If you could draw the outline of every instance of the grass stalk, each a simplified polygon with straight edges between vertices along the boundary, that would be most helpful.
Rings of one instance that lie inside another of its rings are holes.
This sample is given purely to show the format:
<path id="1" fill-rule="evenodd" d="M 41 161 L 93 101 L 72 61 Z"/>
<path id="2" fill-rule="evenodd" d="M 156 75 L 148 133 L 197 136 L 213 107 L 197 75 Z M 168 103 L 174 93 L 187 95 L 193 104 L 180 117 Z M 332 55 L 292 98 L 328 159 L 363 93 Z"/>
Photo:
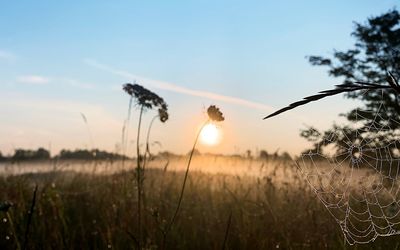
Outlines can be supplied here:
<path id="1" fill-rule="evenodd" d="M 226 246 L 228 238 L 231 225 L 232 219 L 232 211 L 231 211 L 229 216 L 228 218 L 227 227 L 226 225 L 225 235 L 222 247 L 222 250 L 225 250 L 226 248 Z"/>
<path id="2" fill-rule="evenodd" d="M 123 155 L 122 162 L 122 169 L 124 169 L 125 156 L 126 152 L 127 144 L 128 139 L 129 125 L 131 114 L 132 105 L 133 101 L 133 97 L 131 96 L 129 100 L 128 112 L 126 120 L 125 119 L 122 131 L 121 145 L 122 155 Z"/>
<path id="3" fill-rule="evenodd" d="M 168 233 L 169 233 L 178 215 L 182 202 L 186 185 L 187 180 L 190 168 L 190 166 L 193 156 L 198 140 L 202 130 L 209 121 L 208 119 L 200 128 L 200 129 L 197 134 L 191 151 L 190 154 L 183 182 L 178 202 L 173 216 L 170 222 L 167 226 L 163 234 L 163 249 L 167 248 L 166 247 Z"/>
<path id="4" fill-rule="evenodd" d="M 9 221 L 12 233 L 13 233 L 15 241 L 16 241 L 17 249 L 20 250 L 21 250 L 21 246 L 18 238 L 16 232 L 14 224 L 11 215 L 10 217 L 10 213 L 7 211 L 6 213 L 8 221 Z"/>
<path id="5" fill-rule="evenodd" d="M 140 144 L 140 136 L 141 124 L 144 107 L 142 104 L 140 111 L 137 134 L 137 147 L 136 151 L 137 155 L 137 186 L 138 206 L 137 205 L 138 213 L 138 243 L 139 249 L 141 249 L 142 225 L 141 220 L 142 214 L 141 212 L 142 208 L 141 204 L 142 186 L 142 176 L 141 165 Z"/>
<path id="6" fill-rule="evenodd" d="M 149 142 L 150 138 L 150 135 L 151 129 L 155 120 L 160 116 L 158 115 L 157 115 L 153 117 L 151 121 L 147 132 L 146 141 L 146 150 L 144 155 L 143 170 L 145 169 L 147 161 L 147 156 L 148 156 L 150 160 L 151 155 Z"/>
<path id="7" fill-rule="evenodd" d="M 32 199 L 30 209 L 28 212 L 28 218 L 25 232 L 24 239 L 23 248 L 24 250 L 27 249 L 29 237 L 29 231 L 33 215 L 34 209 L 36 202 L 36 196 L 38 188 L 38 186 L 36 183 Z"/>

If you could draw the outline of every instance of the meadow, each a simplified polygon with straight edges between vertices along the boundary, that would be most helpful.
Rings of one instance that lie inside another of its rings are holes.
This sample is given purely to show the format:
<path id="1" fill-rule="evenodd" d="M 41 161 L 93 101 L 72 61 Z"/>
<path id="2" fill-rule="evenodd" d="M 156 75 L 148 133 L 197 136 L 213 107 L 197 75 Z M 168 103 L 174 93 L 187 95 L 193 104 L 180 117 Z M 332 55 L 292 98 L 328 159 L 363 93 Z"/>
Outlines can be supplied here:
<path id="1" fill-rule="evenodd" d="M 273 159 L 265 160 L 229 156 L 195 155 L 187 181 L 186 188 L 179 214 L 165 241 L 164 231 L 175 210 L 185 173 L 184 169 L 188 156 L 156 159 L 149 163 L 145 173 L 143 185 L 143 220 L 142 249 L 397 249 L 400 245 L 399 236 L 381 237 L 368 244 L 351 246 L 346 243 L 339 226 L 299 173 L 293 162 Z M 0 165 L 0 201 L 9 201 L 13 205 L 7 210 L 0 211 L 0 249 L 137 249 L 137 191 L 135 161 L 118 162 L 72 161 L 46 162 L 8 163 Z M 37 185 L 36 197 L 32 196 Z"/>

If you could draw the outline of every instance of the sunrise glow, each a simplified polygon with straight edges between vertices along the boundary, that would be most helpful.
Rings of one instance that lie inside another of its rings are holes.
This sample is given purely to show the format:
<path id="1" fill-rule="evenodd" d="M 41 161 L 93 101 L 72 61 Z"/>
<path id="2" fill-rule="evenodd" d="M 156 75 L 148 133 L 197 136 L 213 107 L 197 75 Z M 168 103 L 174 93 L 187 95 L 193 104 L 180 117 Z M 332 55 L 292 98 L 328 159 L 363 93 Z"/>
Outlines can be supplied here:
<path id="1" fill-rule="evenodd" d="M 201 141 L 203 144 L 210 145 L 214 145 L 218 144 L 220 137 L 220 132 L 217 127 L 213 124 L 207 124 L 202 130 L 200 136 Z"/>

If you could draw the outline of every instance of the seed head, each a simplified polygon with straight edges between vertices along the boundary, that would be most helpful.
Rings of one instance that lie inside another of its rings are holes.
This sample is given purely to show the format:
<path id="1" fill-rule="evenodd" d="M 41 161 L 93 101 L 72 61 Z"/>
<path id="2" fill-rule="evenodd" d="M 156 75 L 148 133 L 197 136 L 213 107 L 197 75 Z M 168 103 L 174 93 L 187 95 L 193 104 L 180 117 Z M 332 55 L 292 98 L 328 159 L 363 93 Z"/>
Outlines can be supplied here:
<path id="1" fill-rule="evenodd" d="M 207 109 L 207 113 L 210 119 L 210 120 L 218 122 L 222 121 L 226 120 L 225 119 L 222 112 L 221 112 L 219 108 L 214 105 L 212 105 Z"/>
<path id="2" fill-rule="evenodd" d="M 133 96 L 134 92 L 134 88 L 135 88 L 133 84 L 127 83 L 123 85 L 123 90 L 130 95 Z"/>
<path id="3" fill-rule="evenodd" d="M 159 115 L 159 118 L 162 123 L 166 122 L 168 120 L 169 116 L 168 111 L 167 113 L 167 109 L 160 108 L 158 111 Z"/>
<path id="4" fill-rule="evenodd" d="M 152 109 L 158 107 L 163 110 L 167 111 L 167 105 L 163 99 L 156 94 L 138 84 L 135 84 L 127 83 L 123 85 L 123 90 L 128 94 L 131 96 L 136 99 L 138 105 L 142 106 L 148 109 Z"/>

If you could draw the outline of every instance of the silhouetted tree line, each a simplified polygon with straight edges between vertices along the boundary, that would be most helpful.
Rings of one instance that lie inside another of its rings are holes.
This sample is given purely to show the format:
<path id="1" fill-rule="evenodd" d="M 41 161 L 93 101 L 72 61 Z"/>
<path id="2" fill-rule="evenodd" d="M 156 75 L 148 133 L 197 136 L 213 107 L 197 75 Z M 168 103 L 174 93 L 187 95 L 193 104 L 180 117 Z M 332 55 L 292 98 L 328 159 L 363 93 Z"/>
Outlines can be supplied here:
<path id="1" fill-rule="evenodd" d="M 36 149 L 38 150 L 16 149 L 13 155 L 5 156 L 0 152 L 0 161 L 13 161 L 13 162 L 17 161 L 46 160 L 54 159 L 75 160 L 73 159 L 80 160 L 119 160 L 124 158 L 128 160 L 128 157 L 113 153 L 96 149 L 90 150 L 84 150 L 78 149 L 73 151 L 69 150 L 61 150 L 59 154 L 53 157 L 52 158 L 49 151 L 43 148 Z"/>
<path id="2" fill-rule="evenodd" d="M 265 150 L 260 150 L 258 158 L 261 160 L 292 160 L 292 158 L 288 152 L 284 152 L 280 154 L 279 154 L 278 150 L 271 154 L 269 153 Z"/>
<path id="3" fill-rule="evenodd" d="M 60 154 L 57 157 L 60 159 L 69 159 L 90 160 L 111 160 L 128 159 L 128 157 L 119 154 L 111 153 L 106 151 L 102 151 L 97 149 L 91 150 L 83 150 L 79 149 L 74 151 L 66 150 L 61 150 Z"/>
<path id="4" fill-rule="evenodd" d="M 42 160 L 60 159 L 63 160 L 114 160 L 131 159 L 128 157 L 120 154 L 112 153 L 106 151 L 102 151 L 98 149 L 88 150 L 84 149 L 68 150 L 64 149 L 60 151 L 60 153 L 52 157 L 49 151 L 43 148 L 36 149 L 38 150 L 16 149 L 13 155 L 4 156 L 0 151 L 0 162 L 9 161 L 19 161 Z M 265 150 L 261 150 L 258 155 L 258 159 L 263 160 L 292 160 L 291 156 L 286 152 L 279 153 L 277 150 L 273 153 L 269 153 Z M 163 151 L 165 152 L 160 152 L 153 157 L 168 158 L 180 157 L 183 155 L 178 155 L 167 151 Z M 229 155 L 230 157 L 247 158 L 249 154 L 248 151 L 245 156 L 241 155 Z M 195 154 L 202 155 L 208 155 L 207 153 L 205 154 L 200 153 L 200 151 L 196 150 Z M 219 156 L 224 156 L 222 155 L 216 155 Z"/>
<path id="5" fill-rule="evenodd" d="M 13 156 L 11 158 L 12 161 L 16 161 L 35 160 L 45 160 L 50 159 L 50 155 L 49 151 L 43 148 L 38 148 L 40 149 L 34 150 L 16 149 Z"/>

